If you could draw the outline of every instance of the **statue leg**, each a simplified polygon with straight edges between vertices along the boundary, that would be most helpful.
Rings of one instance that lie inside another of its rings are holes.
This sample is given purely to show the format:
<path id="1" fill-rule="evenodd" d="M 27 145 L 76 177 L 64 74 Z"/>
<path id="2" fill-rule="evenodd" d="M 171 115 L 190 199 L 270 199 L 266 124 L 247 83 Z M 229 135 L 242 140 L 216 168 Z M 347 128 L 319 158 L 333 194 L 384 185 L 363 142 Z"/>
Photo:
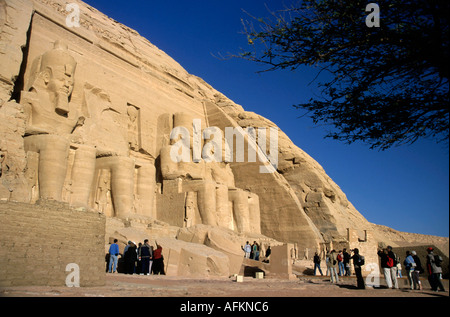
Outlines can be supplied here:
<path id="1" fill-rule="evenodd" d="M 39 152 L 38 178 L 39 184 L 39 198 L 44 199 L 62 201 L 62 192 L 67 170 L 67 161 L 70 145 L 68 140 L 62 137 L 55 135 L 35 135 L 24 137 L 24 143 L 25 151 Z"/>
<path id="2" fill-rule="evenodd" d="M 94 147 L 86 146 L 79 146 L 75 152 L 75 158 L 71 176 L 72 182 L 71 192 L 72 191 L 70 202 L 72 205 L 77 206 L 86 207 L 88 204 L 90 194 L 95 173 L 96 154 L 96 150 Z"/>
<path id="3" fill-rule="evenodd" d="M 216 184 L 212 182 L 205 182 L 198 191 L 198 206 L 200 214 L 202 219 L 202 223 L 206 225 L 216 226 L 218 225 L 217 221 L 216 208 L 216 196 L 215 192 L 216 188 Z"/>
<path id="4" fill-rule="evenodd" d="M 154 207 L 155 192 L 156 176 L 156 170 L 153 164 L 143 164 L 139 169 L 137 183 L 137 192 L 141 205 L 142 210 L 137 211 L 141 214 L 155 219 L 156 219 L 156 211 Z"/>
<path id="5" fill-rule="evenodd" d="M 111 172 L 111 193 L 116 217 L 124 219 L 132 215 L 134 195 L 134 160 L 128 157 L 111 156 L 107 157 L 98 158 L 96 164 L 96 169 L 109 169 Z"/>
<path id="6" fill-rule="evenodd" d="M 218 225 L 225 228 L 229 229 L 233 229 L 233 220 L 232 215 L 230 211 L 230 204 L 228 196 L 228 185 L 218 184 L 216 186 L 216 207 L 218 219 Z"/>
<path id="7" fill-rule="evenodd" d="M 237 231 L 242 233 L 245 232 L 249 232 L 250 230 L 249 204 L 248 201 L 248 193 L 242 190 L 238 189 L 233 189 L 229 191 L 229 197 L 233 204 L 233 213 L 235 221 L 236 221 Z"/>

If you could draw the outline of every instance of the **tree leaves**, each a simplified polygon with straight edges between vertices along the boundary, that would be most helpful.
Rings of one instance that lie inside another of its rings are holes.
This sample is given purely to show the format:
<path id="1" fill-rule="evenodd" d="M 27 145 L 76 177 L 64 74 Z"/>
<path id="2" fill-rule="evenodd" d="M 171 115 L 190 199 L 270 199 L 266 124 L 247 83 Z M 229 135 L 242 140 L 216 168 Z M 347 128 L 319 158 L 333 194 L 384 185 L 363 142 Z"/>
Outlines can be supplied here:
<path id="1" fill-rule="evenodd" d="M 438 142 L 448 142 L 449 100 L 448 66 L 449 40 L 449 29 L 448 20 L 450 4 L 447 0 L 379 1 L 381 27 L 368 28 L 365 23 L 367 1 L 324 0 L 320 1 L 304 0 L 297 5 L 278 12 L 272 12 L 272 19 L 257 19 L 260 28 L 257 32 L 252 24 L 246 24 L 245 29 L 253 51 L 243 51 L 240 57 L 267 65 L 267 70 L 284 69 L 295 69 L 303 65 L 316 66 L 331 73 L 333 77 L 327 82 L 317 84 L 322 90 L 323 100 L 313 99 L 307 103 L 297 104 L 297 108 L 307 113 L 315 123 L 321 122 L 330 125 L 334 130 L 326 136 L 349 143 L 360 141 L 370 144 L 371 148 L 387 149 L 395 145 L 410 144 L 422 137 L 432 137 Z"/>

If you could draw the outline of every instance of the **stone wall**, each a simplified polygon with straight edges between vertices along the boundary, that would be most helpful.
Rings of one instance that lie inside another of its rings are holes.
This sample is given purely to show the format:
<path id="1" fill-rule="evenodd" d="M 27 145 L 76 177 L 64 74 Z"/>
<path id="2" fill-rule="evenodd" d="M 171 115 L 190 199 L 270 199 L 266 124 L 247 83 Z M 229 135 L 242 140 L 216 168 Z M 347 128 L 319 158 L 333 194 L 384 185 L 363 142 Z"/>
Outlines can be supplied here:
<path id="1" fill-rule="evenodd" d="M 0 227 L 0 286 L 23 285 L 40 285 L 57 286 L 66 285 L 66 277 L 71 282 L 76 282 L 70 277 L 76 273 L 72 266 L 67 267 L 71 262 L 79 266 L 79 286 L 100 286 L 105 284 L 104 242 L 105 238 L 105 218 L 102 214 L 67 208 L 67 204 L 54 202 L 44 202 L 40 201 L 35 205 L 13 202 L 0 202 L 0 218 L 2 219 Z"/>
<path id="2" fill-rule="evenodd" d="M 348 238 L 347 236 L 348 244 L 347 250 L 351 250 L 357 248 L 359 249 L 359 254 L 365 257 L 365 264 L 362 270 L 363 275 L 369 274 L 375 271 L 379 266 L 379 259 L 377 253 L 378 247 L 378 243 L 373 237 L 371 230 L 365 230 L 363 236 L 359 235 L 357 230 L 352 229 L 348 228 L 347 230 Z"/>

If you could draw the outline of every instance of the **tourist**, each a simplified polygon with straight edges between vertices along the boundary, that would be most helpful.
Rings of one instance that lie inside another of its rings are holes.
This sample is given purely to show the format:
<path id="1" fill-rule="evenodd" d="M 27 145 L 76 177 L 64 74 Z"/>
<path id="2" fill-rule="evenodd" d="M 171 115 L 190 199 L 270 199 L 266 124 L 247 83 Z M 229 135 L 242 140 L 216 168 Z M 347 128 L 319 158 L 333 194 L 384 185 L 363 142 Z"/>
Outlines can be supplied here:
<path id="1" fill-rule="evenodd" d="M 140 275 L 149 275 L 150 273 L 150 260 L 152 257 L 151 249 L 149 244 L 148 243 L 148 239 L 145 239 L 143 244 L 140 249 L 139 258 L 142 264 L 141 268 L 141 272 Z"/>
<path id="2" fill-rule="evenodd" d="M 255 241 L 254 255 L 254 259 L 257 261 L 259 261 L 260 253 L 260 245 L 256 242 Z"/>
<path id="3" fill-rule="evenodd" d="M 350 276 L 351 274 L 350 258 L 351 258 L 350 254 L 347 251 L 345 247 L 343 250 L 343 256 L 344 260 L 343 261 L 345 269 L 345 276 Z"/>
<path id="4" fill-rule="evenodd" d="M 258 248 L 258 246 L 255 240 L 253 244 L 251 247 L 251 259 L 257 260 L 256 259 L 256 255 Z"/>
<path id="5" fill-rule="evenodd" d="M 157 246 L 153 253 L 153 261 L 152 270 L 153 274 L 158 275 L 158 274 L 165 275 L 164 267 L 164 263 L 163 261 L 164 259 L 162 253 L 162 247 L 155 241 L 156 246 Z"/>
<path id="6" fill-rule="evenodd" d="M 109 271 L 110 255 L 108 251 L 105 256 L 106 268 L 106 270 L 104 271 L 108 272 L 109 272 Z"/>
<path id="7" fill-rule="evenodd" d="M 245 258 L 248 258 L 246 259 L 250 258 L 251 248 L 251 246 L 248 241 L 247 241 L 244 247 L 241 247 L 242 249 L 245 253 Z"/>
<path id="8" fill-rule="evenodd" d="M 116 239 L 114 239 L 114 243 L 110 245 L 109 252 L 110 259 L 109 266 L 109 273 L 116 273 L 117 269 L 118 260 L 119 252 L 119 247 L 117 243 L 119 241 Z"/>
<path id="9" fill-rule="evenodd" d="M 360 289 L 365 289 L 365 285 L 364 280 L 362 276 L 362 267 L 365 263 L 364 256 L 360 255 L 359 253 L 359 249 L 355 248 L 353 251 L 354 255 L 350 258 L 353 259 L 353 262 L 355 273 L 357 280 L 357 288 Z"/>
<path id="10" fill-rule="evenodd" d="M 397 278 L 402 278 L 402 268 L 400 258 L 399 259 L 398 257 L 396 266 L 397 274 Z"/>
<path id="11" fill-rule="evenodd" d="M 345 271 L 345 268 L 343 260 L 344 260 L 343 255 L 343 251 L 341 250 L 339 250 L 339 253 L 337 255 L 338 266 L 339 272 L 339 276 L 343 276 Z"/>
<path id="12" fill-rule="evenodd" d="M 316 251 L 315 254 L 313 258 L 314 266 L 314 277 L 316 274 L 316 270 L 318 269 L 322 277 L 323 275 L 320 265 L 321 261 L 320 257 Z"/>
<path id="13" fill-rule="evenodd" d="M 422 284 L 420 280 L 420 274 L 424 272 L 424 270 L 421 264 L 420 258 L 418 257 L 416 251 L 411 251 L 412 256 L 414 261 L 416 264 L 414 271 L 412 276 L 414 285 L 414 289 L 422 290 Z"/>
<path id="14" fill-rule="evenodd" d="M 150 245 L 150 253 L 151 255 L 149 263 L 149 274 L 153 273 L 152 272 L 153 261 L 153 257 L 154 249 L 152 245 Z"/>
<path id="15" fill-rule="evenodd" d="M 398 284 L 397 275 L 398 269 L 397 271 L 397 266 L 398 262 L 400 262 L 396 255 L 393 251 L 391 246 L 387 246 L 387 251 L 388 257 L 393 259 L 393 266 L 390 268 L 391 272 L 391 276 L 393 284 L 393 288 L 397 289 L 399 288 Z"/>
<path id="16" fill-rule="evenodd" d="M 382 249 L 384 250 L 379 250 L 377 254 L 380 258 L 380 263 L 385 279 L 388 288 L 398 288 L 396 272 L 396 268 L 394 263 L 394 259 L 389 256 L 389 251 L 386 249 Z"/>
<path id="17" fill-rule="evenodd" d="M 444 287 L 441 280 L 442 278 L 442 271 L 441 264 L 437 261 L 433 252 L 435 250 L 431 247 L 428 247 L 427 250 L 428 254 L 427 255 L 427 268 L 429 276 L 428 279 L 431 287 L 433 291 L 445 291 Z"/>
<path id="18" fill-rule="evenodd" d="M 138 243 L 137 252 L 137 263 L 136 268 L 135 270 L 136 274 L 140 274 L 142 271 L 142 262 L 140 258 L 139 259 L 140 250 L 142 246 L 142 243 L 140 242 Z"/>
<path id="19" fill-rule="evenodd" d="M 124 248 L 123 254 L 125 255 L 125 253 L 126 253 L 129 246 L 130 246 L 132 242 L 130 239 L 127 244 Z"/>
<path id="20" fill-rule="evenodd" d="M 127 249 L 124 253 L 124 266 L 125 264 L 124 273 L 127 274 L 134 274 L 135 272 L 135 268 L 137 257 L 137 248 L 134 242 L 130 241 L 130 242 Z"/>
<path id="21" fill-rule="evenodd" d="M 408 280 L 410 284 L 410 288 L 413 289 L 414 289 L 413 275 L 415 268 L 416 264 L 414 260 L 410 251 L 406 251 L 406 257 L 404 261 L 405 270 L 407 275 Z"/>
<path id="22" fill-rule="evenodd" d="M 328 258 L 327 267 L 330 273 L 331 279 L 330 278 L 331 283 L 338 283 L 339 281 L 338 274 L 337 269 L 338 271 L 338 264 L 336 252 L 334 249 L 328 254 Z"/>

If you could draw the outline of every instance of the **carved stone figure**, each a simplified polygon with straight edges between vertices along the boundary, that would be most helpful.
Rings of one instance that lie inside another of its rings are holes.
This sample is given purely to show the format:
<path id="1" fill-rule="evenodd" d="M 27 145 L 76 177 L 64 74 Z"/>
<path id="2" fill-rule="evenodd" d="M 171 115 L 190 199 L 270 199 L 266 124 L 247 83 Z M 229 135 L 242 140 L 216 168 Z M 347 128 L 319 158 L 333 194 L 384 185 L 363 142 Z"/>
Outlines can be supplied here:
<path id="1" fill-rule="evenodd" d="M 106 170 L 101 170 L 100 172 L 98 188 L 97 189 L 96 201 L 95 202 L 98 208 L 98 212 L 106 213 L 109 202 L 110 196 L 111 187 L 110 184 L 110 176 L 108 171 Z"/>
<path id="2" fill-rule="evenodd" d="M 70 99 L 74 86 L 74 77 L 77 64 L 74 58 L 69 54 L 67 45 L 60 41 L 55 41 L 53 49 L 45 53 L 33 62 L 33 71 L 30 78 L 29 90 L 22 92 L 21 99 L 21 103 L 25 105 L 28 112 L 28 123 L 26 131 L 26 135 L 45 134 L 49 134 L 66 135 L 71 133 L 79 118 L 77 109 L 70 103 Z"/>
<path id="3" fill-rule="evenodd" d="M 4 177 L 1 177 L 6 173 L 9 168 L 6 161 L 7 155 L 7 151 L 0 148 L 0 200 L 8 200 L 10 196 L 10 192 L 8 188 L 3 184 L 3 181 Z"/>
<path id="4" fill-rule="evenodd" d="M 254 203 L 258 196 L 251 193 L 235 187 L 234 176 L 228 163 L 215 161 L 207 162 L 203 160 L 194 163 L 192 155 L 194 142 L 192 116 L 184 113 L 176 113 L 173 117 L 173 128 L 182 127 L 188 129 L 190 136 L 190 140 L 188 150 L 190 155 L 187 162 L 183 160 L 179 162 L 174 160 L 176 154 L 172 146 L 177 142 L 181 142 L 182 137 L 176 136 L 170 143 L 162 146 L 160 158 L 160 166 L 163 180 L 174 180 L 178 178 L 183 180 L 181 190 L 187 193 L 185 205 L 185 226 L 196 225 L 192 211 L 198 210 L 202 224 L 223 227 L 241 232 L 250 232 L 253 228 L 256 233 L 260 233 L 259 203 Z M 208 144 L 209 140 L 201 140 L 201 144 Z M 208 148 L 214 151 L 213 147 Z"/>
<path id="5" fill-rule="evenodd" d="M 39 169 L 38 173 L 40 198 L 57 200 L 61 201 L 67 167 L 67 160 L 70 143 L 68 136 L 73 130 L 78 121 L 78 112 L 70 103 L 70 97 L 73 91 L 76 60 L 68 53 L 67 46 L 60 41 L 56 41 L 53 49 L 45 53 L 34 61 L 34 72 L 31 77 L 28 91 L 23 91 L 21 95 L 21 102 L 24 106 L 28 119 L 24 141 L 25 151 L 31 151 L 39 153 Z"/>
<path id="6" fill-rule="evenodd" d="M 138 123 L 138 120 L 139 110 L 135 107 L 131 105 L 130 104 L 127 108 L 128 120 L 128 143 L 131 150 L 135 151 L 139 151 L 140 147 L 139 140 Z"/>

